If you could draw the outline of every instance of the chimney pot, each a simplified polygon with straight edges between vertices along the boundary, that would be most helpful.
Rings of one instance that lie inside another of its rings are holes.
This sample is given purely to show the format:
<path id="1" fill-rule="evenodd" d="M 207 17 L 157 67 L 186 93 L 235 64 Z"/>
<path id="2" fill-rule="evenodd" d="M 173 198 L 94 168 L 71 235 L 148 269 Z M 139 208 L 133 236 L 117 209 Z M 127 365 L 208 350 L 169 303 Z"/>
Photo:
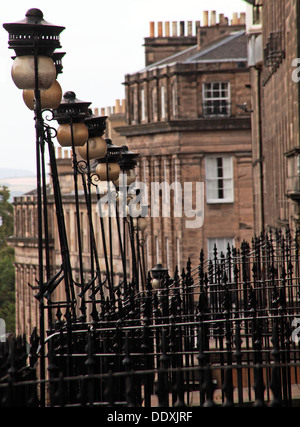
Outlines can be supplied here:
<path id="1" fill-rule="evenodd" d="M 185 25 L 184 21 L 180 21 L 180 37 L 184 37 L 185 33 Z"/>
<path id="2" fill-rule="evenodd" d="M 120 100 L 118 99 L 116 100 L 115 113 L 118 114 L 120 113 Z"/>
<path id="3" fill-rule="evenodd" d="M 162 37 L 163 35 L 163 29 L 162 22 L 158 22 L 158 37 Z"/>
<path id="4" fill-rule="evenodd" d="M 233 25 L 238 25 L 239 23 L 238 15 L 237 13 L 233 13 L 232 24 Z"/>
<path id="5" fill-rule="evenodd" d="M 155 37 L 155 24 L 154 22 L 150 22 L 150 37 L 153 38 Z"/>
<path id="6" fill-rule="evenodd" d="M 172 24 L 172 35 L 173 37 L 177 37 L 177 21 L 173 21 Z"/>
<path id="7" fill-rule="evenodd" d="M 169 22 L 165 22 L 165 37 L 170 37 L 170 24 Z"/>
<path id="8" fill-rule="evenodd" d="M 193 23 L 192 21 L 188 21 L 188 36 L 192 36 L 193 34 Z"/>
<path id="9" fill-rule="evenodd" d="M 201 29 L 200 22 L 199 24 L 196 28 L 197 45 L 197 48 L 200 49 L 201 47 Z"/>
<path id="10" fill-rule="evenodd" d="M 203 26 L 206 27 L 208 26 L 208 11 L 204 11 L 203 14 Z"/>
<path id="11" fill-rule="evenodd" d="M 216 24 L 216 11 L 211 11 L 210 24 L 211 26 L 215 26 Z"/>

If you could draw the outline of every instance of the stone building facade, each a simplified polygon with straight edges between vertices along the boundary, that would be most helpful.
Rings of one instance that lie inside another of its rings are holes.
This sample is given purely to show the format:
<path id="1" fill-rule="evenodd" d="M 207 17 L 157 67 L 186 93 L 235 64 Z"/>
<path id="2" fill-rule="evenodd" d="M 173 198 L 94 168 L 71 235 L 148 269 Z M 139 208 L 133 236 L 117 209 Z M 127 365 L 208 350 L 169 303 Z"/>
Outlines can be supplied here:
<path id="1" fill-rule="evenodd" d="M 300 56 L 299 27 L 300 17 L 298 1 L 290 0 L 257 0 L 247 2 L 247 30 L 249 49 L 249 63 L 251 79 L 252 117 L 253 173 L 254 181 L 255 223 L 256 233 L 273 228 L 279 228 L 289 226 L 292 230 L 299 226 L 299 209 L 300 191 L 299 168 L 299 70 Z"/>
<path id="2" fill-rule="evenodd" d="M 150 37 L 145 39 L 145 68 L 125 77 L 126 101 L 126 126 L 115 129 L 126 137 L 131 150 L 139 152 L 138 180 L 148 185 L 148 199 L 152 204 L 148 212 L 148 227 L 145 233 L 147 264 L 149 269 L 161 262 L 172 274 L 176 266 L 181 271 L 190 256 L 193 266 L 197 265 L 201 247 L 206 255 L 212 256 L 215 243 L 220 250 L 226 250 L 228 243 L 239 246 L 242 241 L 253 237 L 251 118 L 245 106 L 250 104 L 250 76 L 247 64 L 247 40 L 245 34 L 245 16 L 235 14 L 231 22 L 221 14 L 217 21 L 216 12 L 204 12 L 203 22 L 158 23 L 155 34 L 155 23 L 150 23 Z M 191 211 L 179 216 L 175 193 L 170 192 L 170 217 L 152 217 L 151 212 L 153 205 L 164 204 L 163 190 L 153 201 L 152 182 L 172 184 L 178 182 L 184 191 L 184 183 L 192 183 L 194 188 L 184 195 L 193 201 L 193 218 L 189 218 Z M 196 183 L 204 183 L 204 202 L 195 206 L 200 190 L 196 194 Z M 198 226 L 190 228 L 186 223 L 192 219 L 198 219 Z"/>

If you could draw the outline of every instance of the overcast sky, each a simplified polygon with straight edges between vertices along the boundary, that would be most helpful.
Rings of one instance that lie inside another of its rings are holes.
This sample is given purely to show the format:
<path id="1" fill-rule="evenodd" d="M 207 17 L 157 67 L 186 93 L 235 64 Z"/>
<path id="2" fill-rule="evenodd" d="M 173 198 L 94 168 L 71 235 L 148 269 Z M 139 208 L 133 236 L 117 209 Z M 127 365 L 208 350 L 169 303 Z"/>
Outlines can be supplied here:
<path id="1" fill-rule="evenodd" d="M 122 84 L 125 75 L 140 70 L 144 65 L 144 37 L 149 37 L 149 21 L 202 21 L 203 10 L 216 10 L 217 14 L 222 13 L 231 19 L 233 12 L 244 12 L 246 3 L 242 0 L 212 0 L 208 2 L 203 0 L 87 0 L 10 0 L 1 2 L 0 9 L 1 22 L 0 33 L 0 76 L 1 98 L 0 106 L 1 128 L 1 141 L 0 168 L 11 168 L 35 171 L 35 136 L 33 114 L 25 105 L 22 98 L 22 91 L 15 86 L 11 79 L 11 71 L 13 51 L 8 49 L 8 33 L 3 29 L 2 24 L 22 20 L 29 8 L 40 8 L 44 14 L 44 19 L 54 24 L 66 27 L 61 36 L 61 51 L 66 52 L 63 62 L 63 72 L 58 79 L 64 92 L 70 90 L 74 91 L 79 99 L 92 102 L 92 108 L 113 106 L 116 99 L 124 99 L 124 88 Z"/>

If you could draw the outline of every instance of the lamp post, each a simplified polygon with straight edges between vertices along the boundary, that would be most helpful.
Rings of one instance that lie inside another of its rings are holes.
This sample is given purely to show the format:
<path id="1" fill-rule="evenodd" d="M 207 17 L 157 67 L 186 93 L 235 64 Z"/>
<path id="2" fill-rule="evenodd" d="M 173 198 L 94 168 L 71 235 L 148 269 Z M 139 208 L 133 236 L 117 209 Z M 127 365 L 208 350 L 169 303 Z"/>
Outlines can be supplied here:
<path id="1" fill-rule="evenodd" d="M 121 154 L 119 164 L 121 172 L 118 179 L 114 181 L 114 183 L 118 192 L 119 212 L 120 216 L 123 217 L 123 240 L 121 236 L 120 218 L 117 214 L 117 223 L 119 235 L 120 245 L 122 253 L 124 284 L 125 290 L 127 290 L 127 276 L 126 253 L 126 235 L 127 213 L 127 195 L 128 187 L 136 181 L 136 175 L 135 168 L 137 164 L 137 160 L 138 154 L 128 150 L 128 146 L 121 146 Z M 133 272 L 133 276 L 135 273 L 135 266 L 136 262 L 135 257 L 135 253 L 136 252 L 132 251 L 132 262 L 134 265 Z"/>
<path id="2" fill-rule="evenodd" d="M 117 214 L 116 212 L 112 213 L 112 208 L 115 208 L 114 201 L 114 196 L 117 196 L 112 194 L 112 186 L 114 181 L 118 179 L 121 170 L 119 164 L 121 148 L 120 146 L 113 144 L 111 139 L 107 138 L 105 140 L 107 144 L 107 150 L 106 154 L 103 158 L 97 159 L 98 163 L 95 168 L 95 172 L 101 182 L 107 182 L 108 210 L 109 241 L 110 255 L 110 272 L 107 277 L 109 285 L 110 298 L 114 301 L 114 277 L 113 254 L 113 246 L 112 223 L 112 216 Z M 100 211 L 100 219 L 102 216 L 103 211 Z M 99 207 L 102 210 L 101 202 L 100 200 Z"/>
<path id="3" fill-rule="evenodd" d="M 38 219 L 38 242 L 39 276 L 38 282 L 40 294 L 39 302 L 41 351 L 40 356 L 41 396 L 41 405 L 45 405 L 45 388 L 43 380 L 45 379 L 44 319 L 44 304 L 43 300 L 44 290 L 44 284 L 43 269 L 44 265 L 43 256 L 43 233 L 42 192 L 41 169 L 41 156 L 43 156 L 44 136 L 44 131 L 42 115 L 41 96 L 41 90 L 48 90 L 54 83 L 57 76 L 56 68 L 52 58 L 55 50 L 61 47 L 59 37 L 64 27 L 54 25 L 44 20 L 43 13 L 38 9 L 29 9 L 26 14 L 25 19 L 17 22 L 3 24 L 4 29 L 9 33 L 9 48 L 14 50 L 16 55 L 13 59 L 11 75 L 16 86 L 20 89 L 34 91 L 34 106 L 35 118 L 36 140 L 37 197 Z"/>
<path id="4" fill-rule="evenodd" d="M 99 263 L 98 252 L 96 245 L 92 216 L 92 197 L 91 186 L 93 183 L 91 163 L 104 157 L 107 152 L 107 144 L 103 137 L 106 127 L 106 116 L 98 116 L 93 114 L 91 110 L 89 117 L 85 118 L 85 123 L 88 129 L 88 139 L 84 146 L 78 147 L 78 152 L 82 159 L 84 166 L 78 170 L 82 170 L 82 183 L 86 200 L 90 232 L 91 271 L 92 283 L 92 297 L 93 309 L 91 315 L 95 321 L 98 317 L 96 310 L 96 301 L 95 297 L 97 292 L 100 291 L 101 301 L 102 308 L 105 300 L 103 289 L 103 284 L 101 276 L 101 272 Z M 94 274 L 94 261 L 96 268 L 96 276 L 98 279 L 99 284 L 96 289 L 94 285 L 95 281 L 93 280 Z M 105 233 L 104 229 L 103 218 L 100 217 L 103 242 L 105 242 Z M 103 245 L 106 268 L 108 268 L 108 263 L 106 245 Z M 87 179 L 86 183 L 85 176 Z"/>
<path id="5" fill-rule="evenodd" d="M 59 125 L 57 129 L 57 139 L 60 145 L 64 147 L 72 147 L 73 169 L 75 201 L 77 233 L 79 264 L 81 295 L 81 304 L 80 309 L 82 314 L 81 318 L 82 322 L 86 320 L 86 308 L 84 290 L 84 273 L 82 251 L 81 226 L 78 186 L 78 166 L 76 148 L 84 145 L 88 139 L 88 129 L 84 122 L 85 118 L 89 117 L 89 107 L 91 103 L 89 102 L 82 101 L 76 98 L 76 94 L 72 91 L 69 91 L 64 94 L 63 99 L 59 107 L 53 110 L 53 118 L 57 121 Z"/>

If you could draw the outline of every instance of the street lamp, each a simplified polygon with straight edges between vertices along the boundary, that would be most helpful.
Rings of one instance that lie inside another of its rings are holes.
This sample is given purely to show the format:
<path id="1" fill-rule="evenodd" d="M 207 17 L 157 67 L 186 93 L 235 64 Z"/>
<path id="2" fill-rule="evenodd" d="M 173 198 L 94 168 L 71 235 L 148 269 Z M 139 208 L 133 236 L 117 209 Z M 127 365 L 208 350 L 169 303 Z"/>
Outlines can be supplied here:
<path id="1" fill-rule="evenodd" d="M 11 74 L 15 85 L 20 89 L 44 90 L 50 88 L 56 79 L 56 68 L 52 57 L 55 50 L 60 47 L 59 35 L 64 29 L 64 27 L 53 25 L 43 19 L 43 13 L 38 9 L 29 9 L 26 14 L 25 19 L 17 22 L 3 24 L 3 26 L 9 34 L 9 48 L 14 49 L 16 56 L 14 59 Z"/>
<path id="2" fill-rule="evenodd" d="M 96 265 L 96 269 L 99 285 L 96 289 L 93 280 L 92 287 L 92 300 L 93 306 L 92 315 L 95 320 L 96 308 L 96 302 L 95 298 L 96 292 L 100 291 L 102 306 L 104 303 L 103 285 L 101 277 L 101 273 L 98 256 L 98 251 L 96 245 L 92 216 L 92 203 L 91 184 L 94 184 L 93 177 L 92 167 L 91 163 L 97 161 L 96 159 L 105 157 L 107 152 L 107 143 L 103 137 L 106 127 L 106 122 L 107 116 L 98 116 L 93 114 L 90 109 L 89 115 L 84 121 L 88 129 L 88 141 L 82 146 L 78 146 L 78 153 L 84 161 L 84 167 L 79 169 L 82 171 L 82 182 L 86 200 L 90 230 L 91 271 L 91 276 L 93 279 L 94 273 L 94 260 Z M 106 277 L 109 277 L 109 270 L 104 227 L 103 218 L 100 217 L 104 256 L 107 272 Z M 85 173 L 87 176 L 87 184 L 85 181 Z"/>
<path id="3" fill-rule="evenodd" d="M 108 207 L 108 219 L 109 235 L 110 257 L 110 271 L 109 288 L 111 299 L 115 298 L 113 292 L 114 284 L 114 277 L 113 254 L 113 243 L 112 220 L 113 216 L 117 217 L 117 212 L 112 212 L 116 207 L 114 203 L 115 199 L 115 194 L 112 193 L 112 188 L 111 184 L 116 180 L 117 180 L 121 172 L 119 164 L 121 148 L 120 146 L 113 144 L 111 139 L 106 138 L 107 149 L 106 154 L 103 158 L 98 158 L 97 163 L 95 167 L 95 173 L 100 181 L 107 183 Z M 101 201 L 98 206 L 101 210 Z M 100 217 L 102 217 L 102 211 L 100 213 Z M 122 247 L 121 252 L 122 254 Z M 97 189 L 98 192 L 98 186 Z M 123 263 L 124 266 L 124 260 Z"/>
<path id="4" fill-rule="evenodd" d="M 121 149 L 121 154 L 119 162 L 120 170 L 121 170 L 121 174 L 126 175 L 126 182 L 127 186 L 128 186 L 134 183 L 136 179 L 136 175 L 135 168 L 137 164 L 137 158 L 140 154 L 129 151 L 127 146 L 122 146 Z M 119 188 L 120 183 L 123 184 L 120 181 L 120 176 L 118 179 L 114 181 L 115 185 Z"/>
<path id="5" fill-rule="evenodd" d="M 84 292 L 85 287 L 84 282 L 84 274 L 82 250 L 81 227 L 79 204 L 78 181 L 78 166 L 76 150 L 77 146 L 82 146 L 87 142 L 89 134 L 88 129 L 84 121 L 89 116 L 90 112 L 89 107 L 91 102 L 82 101 L 76 98 L 76 94 L 72 91 L 68 91 L 64 95 L 61 103 L 58 108 L 53 110 L 53 118 L 57 121 L 59 125 L 57 129 L 57 139 L 60 145 L 64 147 L 72 147 L 73 169 L 75 200 L 76 215 L 78 248 L 79 262 L 79 266 L 81 293 L 82 302 L 81 303 L 80 309 L 82 313 L 81 320 L 86 321 L 86 308 Z"/>
<path id="6" fill-rule="evenodd" d="M 29 9 L 26 14 L 25 19 L 17 22 L 3 24 L 4 29 L 9 33 L 9 48 L 14 50 L 16 55 L 13 59 L 13 63 L 11 72 L 14 83 L 19 89 L 28 90 L 33 90 L 35 99 L 34 104 L 36 136 L 37 197 L 38 221 L 38 243 L 39 277 L 38 281 L 39 289 L 40 329 L 41 349 L 40 372 L 41 380 L 45 378 L 44 317 L 44 306 L 43 299 L 44 295 L 43 258 L 43 232 L 42 195 L 41 166 L 41 157 L 43 163 L 44 149 L 44 130 L 41 105 L 41 96 L 40 91 L 49 89 L 55 81 L 57 74 L 55 64 L 52 58 L 55 50 L 60 47 L 60 34 L 64 29 L 64 27 L 54 25 L 44 20 L 42 11 L 38 9 Z M 45 405 L 45 385 L 42 380 L 41 386 L 41 404 Z"/>
<path id="7" fill-rule="evenodd" d="M 64 147 L 72 147 L 74 157 L 75 151 L 75 147 L 84 145 L 87 141 L 89 136 L 87 127 L 84 122 L 85 118 L 89 116 L 89 107 L 91 102 L 82 101 L 76 98 L 76 94 L 72 91 L 67 91 L 64 95 L 61 103 L 58 108 L 54 109 L 53 114 L 54 119 L 58 122 L 59 125 L 57 129 L 57 139 L 60 145 Z"/>
<path id="8" fill-rule="evenodd" d="M 107 144 L 103 136 L 106 126 L 106 122 L 107 116 L 100 116 L 94 115 L 90 110 L 90 115 L 85 118 L 84 122 L 88 129 L 88 139 L 86 143 L 82 146 L 78 146 L 78 152 L 83 159 L 87 161 L 89 166 L 89 161 L 92 160 L 104 158 L 107 152 Z"/>
<path id="9" fill-rule="evenodd" d="M 98 164 L 96 167 L 96 173 L 101 181 L 113 181 L 117 180 L 120 174 L 121 170 L 119 165 L 119 161 L 120 157 L 121 147 L 112 143 L 111 139 L 106 138 L 107 148 L 106 156 L 102 158 L 98 159 Z"/>
<path id="10" fill-rule="evenodd" d="M 152 285 L 153 289 L 159 289 L 161 286 L 161 281 L 166 277 L 168 273 L 168 269 L 163 267 L 162 264 L 158 263 L 156 266 L 151 269 L 152 279 Z"/>

